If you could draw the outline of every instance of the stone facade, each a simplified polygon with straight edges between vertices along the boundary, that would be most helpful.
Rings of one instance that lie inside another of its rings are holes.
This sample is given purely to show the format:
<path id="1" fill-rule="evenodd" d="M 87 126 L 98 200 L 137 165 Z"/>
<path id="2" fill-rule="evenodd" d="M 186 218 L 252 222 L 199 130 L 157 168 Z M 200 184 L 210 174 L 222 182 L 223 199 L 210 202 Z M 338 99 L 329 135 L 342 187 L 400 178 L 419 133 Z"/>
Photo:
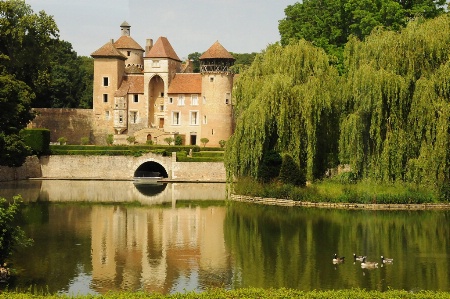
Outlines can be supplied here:
<path id="1" fill-rule="evenodd" d="M 231 96 L 234 76 L 230 69 L 234 62 L 234 57 L 217 41 L 200 57 L 201 73 L 192 73 L 188 63 L 183 64 L 166 37 L 159 37 L 155 43 L 151 39 L 147 40 L 145 50 L 131 38 L 129 25 L 125 22 L 121 26 L 122 35 L 116 42 L 110 41 L 91 54 L 94 59 L 93 109 L 94 113 L 93 125 L 94 135 L 114 134 L 114 142 L 118 144 L 126 142 L 127 136 L 134 136 L 137 143 L 144 143 L 149 140 L 158 144 L 165 144 L 164 138 L 180 136 L 184 145 L 200 145 L 200 138 L 209 138 L 208 146 L 219 146 L 219 140 L 228 140 L 233 130 Z"/>

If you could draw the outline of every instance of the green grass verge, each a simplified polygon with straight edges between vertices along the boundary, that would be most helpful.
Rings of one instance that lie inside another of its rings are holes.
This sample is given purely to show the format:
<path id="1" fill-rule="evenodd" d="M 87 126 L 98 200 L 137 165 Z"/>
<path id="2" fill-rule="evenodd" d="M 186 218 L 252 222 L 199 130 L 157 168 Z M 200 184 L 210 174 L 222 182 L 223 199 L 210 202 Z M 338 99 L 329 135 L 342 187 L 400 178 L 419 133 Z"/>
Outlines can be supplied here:
<path id="1" fill-rule="evenodd" d="M 311 299 L 328 298 L 336 299 L 371 298 L 388 298 L 421 299 L 433 298 L 438 299 L 450 298 L 450 292 L 434 291 L 424 291 L 412 292 L 401 290 L 389 290 L 384 292 L 376 291 L 369 291 L 358 289 L 346 290 L 302 291 L 283 288 L 277 289 L 244 288 L 235 290 L 213 289 L 200 293 L 191 292 L 185 293 L 179 293 L 168 295 L 154 294 L 143 292 L 112 292 L 101 295 L 76 295 L 72 296 L 64 295 L 37 295 L 29 293 L 23 293 L 5 292 L 1 294 L 2 298 L 9 299 L 28 299 L 51 298 L 73 298 L 86 299 L 90 298 L 121 299 L 137 298 L 160 299 L 168 298 L 189 299 L 197 298 L 201 299 L 206 298 L 224 299 L 239 298 L 258 298 L 263 299 L 268 298 L 272 299 L 277 298 L 307 298 Z"/>
<path id="2" fill-rule="evenodd" d="M 234 184 L 234 193 L 242 195 L 272 198 L 288 199 L 297 201 L 314 202 L 349 203 L 355 203 L 366 204 L 370 203 L 387 204 L 417 204 L 442 202 L 438 193 L 433 189 L 429 189 L 405 183 L 391 183 L 393 184 L 380 183 L 367 180 L 361 181 L 354 183 L 343 183 L 333 180 L 325 180 L 314 183 L 306 187 L 298 187 L 277 182 L 263 184 L 248 178 L 241 178 Z"/>

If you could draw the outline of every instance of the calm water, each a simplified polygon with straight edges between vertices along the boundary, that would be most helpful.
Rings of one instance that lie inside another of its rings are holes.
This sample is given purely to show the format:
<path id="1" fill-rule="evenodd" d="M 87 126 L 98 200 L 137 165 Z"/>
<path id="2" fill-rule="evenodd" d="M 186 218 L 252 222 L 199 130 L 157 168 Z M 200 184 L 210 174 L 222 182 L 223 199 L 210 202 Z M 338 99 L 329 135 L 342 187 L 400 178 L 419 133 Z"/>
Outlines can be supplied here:
<path id="1" fill-rule="evenodd" d="M 13 183 L 0 183 L 0 196 L 8 198 L 20 192 L 27 203 L 22 218 L 22 224 L 27 234 L 34 239 L 34 246 L 16 253 L 11 265 L 17 272 L 16 278 L 9 287 L 23 289 L 34 286 L 40 289 L 69 294 L 104 293 L 110 290 L 141 290 L 169 293 L 189 291 L 201 291 L 212 286 L 230 289 L 242 287 L 284 287 L 304 290 L 358 288 L 385 290 L 389 288 L 412 290 L 450 290 L 450 211 L 351 211 L 305 208 L 271 207 L 225 202 L 225 184 L 172 184 L 142 187 L 127 181 L 22 181 Z M 395 259 L 393 263 L 370 270 L 362 269 L 359 262 L 353 263 L 352 252 L 368 256 L 368 260 L 380 262 L 381 255 Z M 346 262 L 338 265 L 331 263 L 334 252 L 346 257 Z"/>

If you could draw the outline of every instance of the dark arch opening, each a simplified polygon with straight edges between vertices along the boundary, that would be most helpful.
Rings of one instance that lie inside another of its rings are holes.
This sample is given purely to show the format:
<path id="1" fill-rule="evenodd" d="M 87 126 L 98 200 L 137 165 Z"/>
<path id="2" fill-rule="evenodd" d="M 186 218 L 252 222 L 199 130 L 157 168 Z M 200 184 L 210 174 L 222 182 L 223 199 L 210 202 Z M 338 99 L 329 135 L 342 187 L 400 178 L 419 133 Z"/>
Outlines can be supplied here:
<path id="1" fill-rule="evenodd" d="M 159 177 L 168 178 L 168 175 L 164 167 L 160 164 L 156 162 L 150 161 L 149 161 L 142 164 L 138 167 L 134 173 L 134 177 Z"/>

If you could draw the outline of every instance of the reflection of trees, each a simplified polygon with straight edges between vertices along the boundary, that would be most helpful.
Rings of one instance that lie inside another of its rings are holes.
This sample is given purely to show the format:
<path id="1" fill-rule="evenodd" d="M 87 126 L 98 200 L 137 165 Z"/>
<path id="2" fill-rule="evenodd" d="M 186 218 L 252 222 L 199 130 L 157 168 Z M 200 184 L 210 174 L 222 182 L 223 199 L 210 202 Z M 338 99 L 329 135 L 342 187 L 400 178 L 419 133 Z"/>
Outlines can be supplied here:
<path id="1" fill-rule="evenodd" d="M 413 287 L 436 290 L 444 290 L 450 287 L 447 277 L 450 264 L 447 258 L 450 254 L 450 230 L 448 226 L 450 211 L 355 211 L 255 206 L 239 203 L 232 203 L 229 207 L 225 221 L 225 241 L 236 261 L 236 268 L 240 273 L 235 274 L 234 287 L 246 286 L 265 287 L 289 287 L 303 289 L 337 289 L 357 287 L 371 289 L 385 290 L 389 287 L 407 289 Z M 395 258 L 394 264 L 387 267 L 381 267 L 375 271 L 363 273 L 358 264 L 353 265 L 352 252 L 368 255 L 371 260 L 379 261 L 381 254 Z M 336 267 L 331 264 L 331 259 L 334 252 L 347 257 L 347 263 Z"/>
<path id="2" fill-rule="evenodd" d="M 34 245 L 15 254 L 14 259 L 19 260 L 24 269 L 19 269 L 18 280 L 21 283 L 15 287 L 25 290 L 34 285 L 44 285 L 40 282 L 45 282 L 48 286 L 48 290 L 53 293 L 59 290 L 67 290 L 70 281 L 74 279 L 79 273 L 81 264 L 84 268 L 84 272 L 90 272 L 90 223 L 89 219 L 90 215 L 90 207 L 86 206 L 67 206 L 42 204 L 30 204 L 25 207 L 24 216 L 27 222 L 24 227 L 25 233 L 34 240 Z M 60 249 L 65 247 L 65 251 Z"/>

